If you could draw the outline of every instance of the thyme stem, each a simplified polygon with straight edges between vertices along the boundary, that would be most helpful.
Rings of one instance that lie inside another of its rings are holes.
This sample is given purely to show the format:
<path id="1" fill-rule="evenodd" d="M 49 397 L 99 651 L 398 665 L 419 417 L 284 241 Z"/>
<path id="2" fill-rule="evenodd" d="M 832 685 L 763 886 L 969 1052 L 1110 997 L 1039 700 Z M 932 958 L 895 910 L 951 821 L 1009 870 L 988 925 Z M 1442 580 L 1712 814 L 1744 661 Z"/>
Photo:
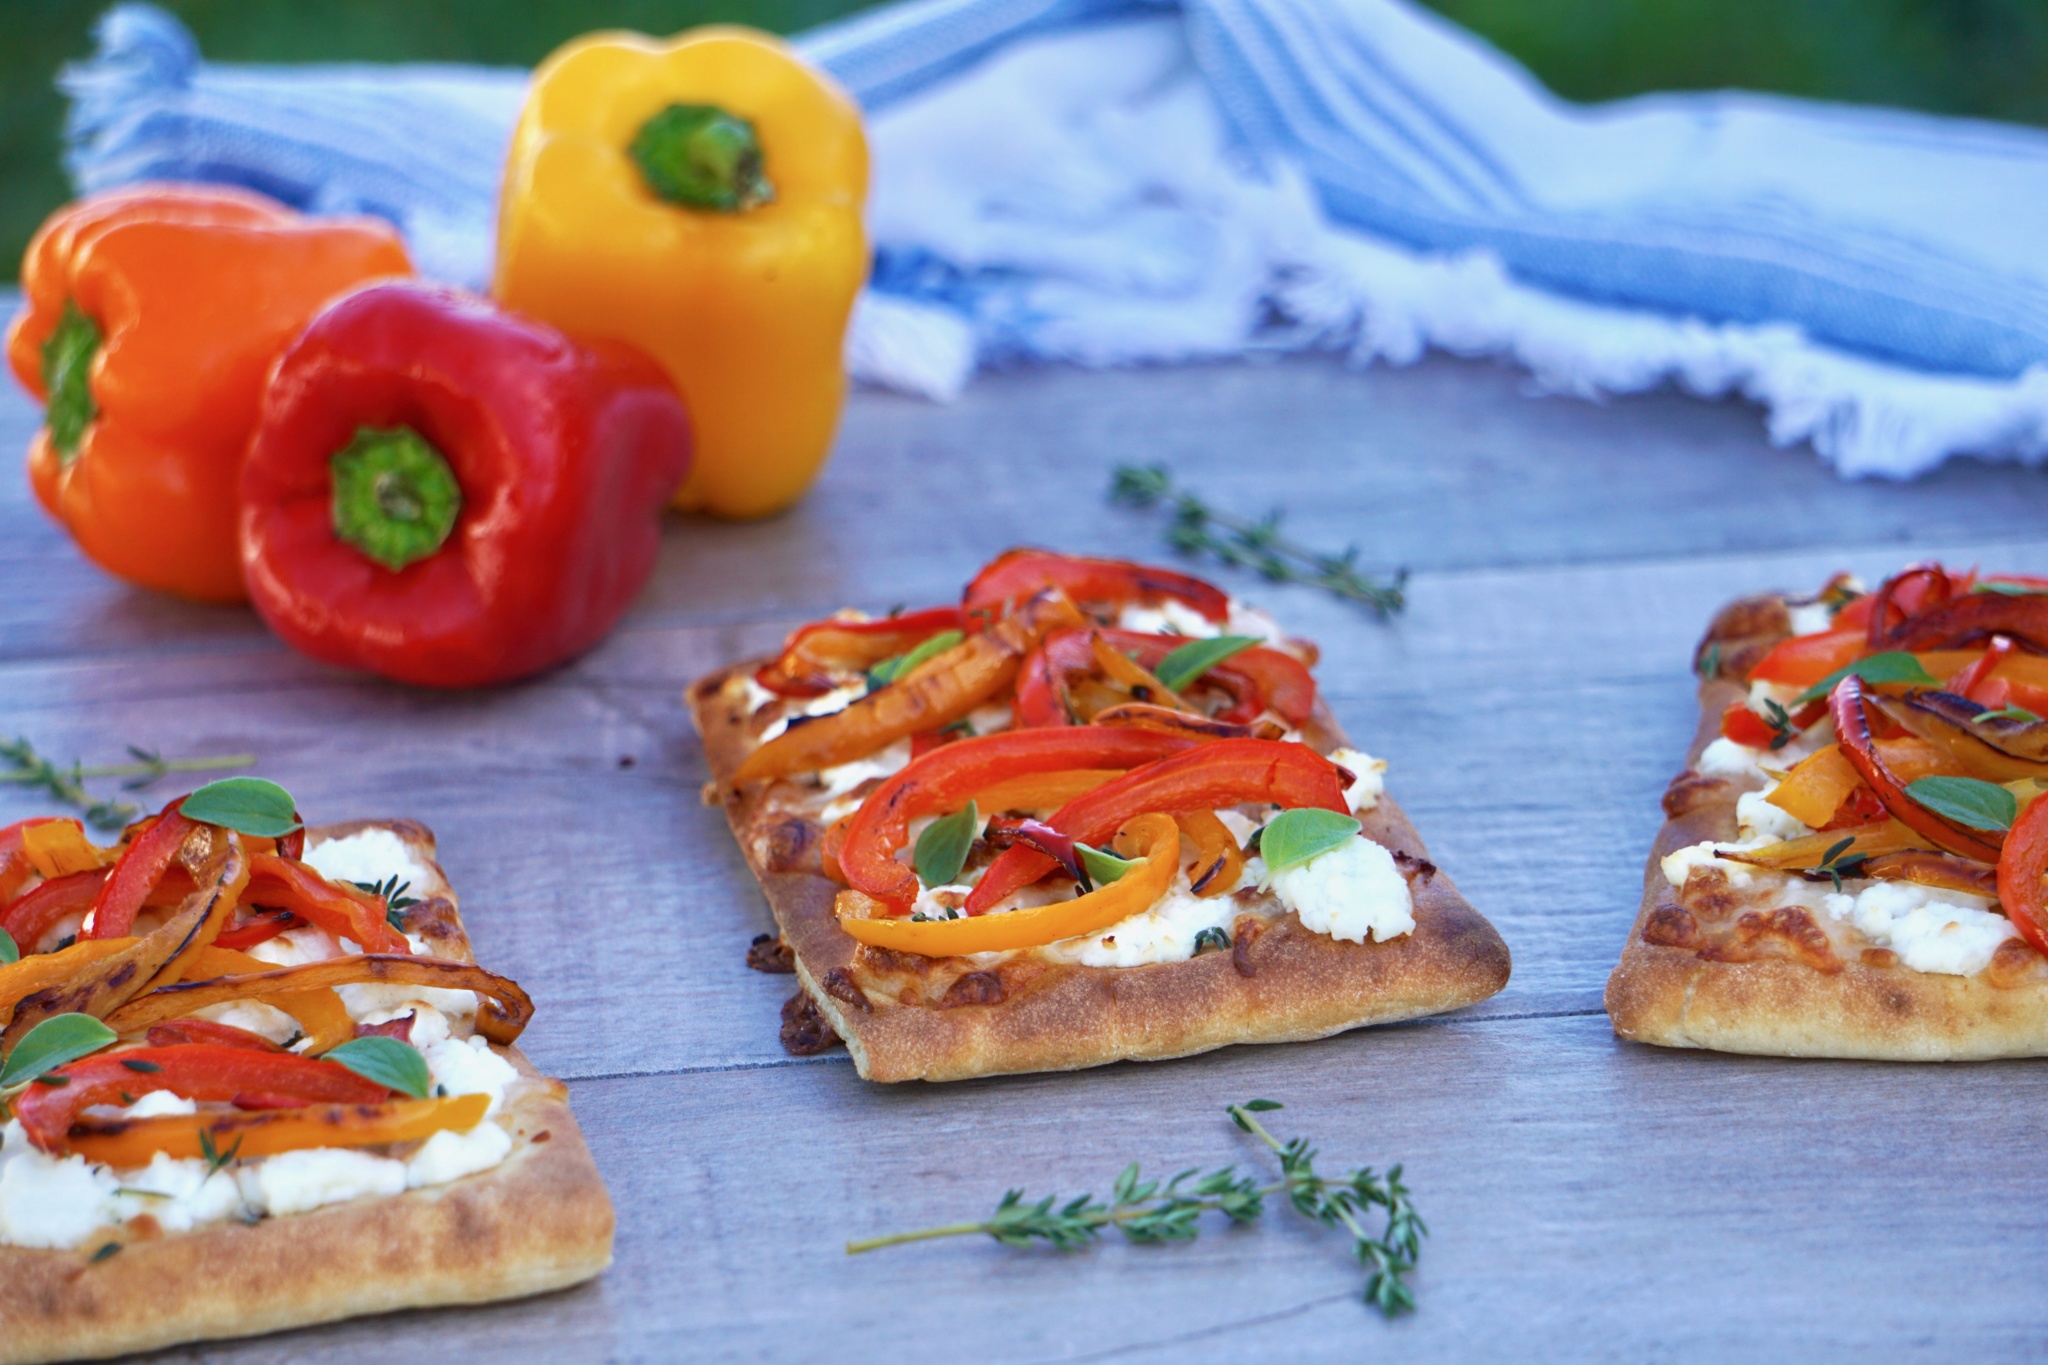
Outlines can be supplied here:
<path id="1" fill-rule="evenodd" d="M 1174 519 L 1165 536 L 1169 546 L 1186 555 L 1211 554 L 1229 566 L 1251 568 L 1270 581 L 1318 586 L 1338 597 L 1362 604 L 1383 620 L 1405 608 L 1406 569 L 1397 570 L 1389 582 L 1378 582 L 1357 569 L 1358 546 L 1350 546 L 1341 554 L 1323 554 L 1280 533 L 1281 513 L 1276 510 L 1256 521 L 1218 510 L 1185 488 L 1177 488 L 1164 465 L 1139 466 L 1124 465 L 1113 471 L 1110 500 L 1139 508 L 1168 503 Z"/>
<path id="2" fill-rule="evenodd" d="M 1107 1203 L 1085 1194 L 1056 1207 L 1056 1195 L 1026 1204 L 1021 1190 L 1009 1190 L 989 1218 L 847 1242 L 849 1255 L 924 1240 L 980 1234 L 1016 1248 L 1041 1240 L 1061 1250 L 1076 1250 L 1095 1242 L 1103 1228 L 1114 1227 L 1137 1244 L 1194 1241 L 1202 1213 L 1221 1213 L 1236 1224 L 1258 1220 L 1269 1197 L 1283 1195 L 1303 1216 L 1350 1233 L 1355 1258 L 1370 1271 L 1363 1299 L 1389 1316 L 1413 1309 L 1415 1300 L 1403 1277 L 1414 1268 L 1427 1229 L 1409 1201 L 1398 1164 L 1383 1177 L 1364 1167 L 1338 1181 L 1320 1177 L 1313 1168 L 1315 1151 L 1301 1138 L 1282 1144 L 1252 1115 L 1282 1107 L 1270 1100 L 1254 1100 L 1225 1110 L 1237 1126 L 1259 1138 L 1280 1160 L 1282 1179 L 1262 1184 L 1227 1166 L 1196 1179 L 1197 1169 L 1184 1170 L 1167 1181 L 1142 1182 L 1135 1161 L 1120 1172 Z M 1377 1238 L 1368 1234 L 1358 1215 L 1371 1204 L 1387 1209 L 1386 1226 Z"/>
<path id="3" fill-rule="evenodd" d="M 165 760 L 158 752 L 130 744 L 127 749 L 136 761 L 128 764 L 85 766 L 77 762 L 62 768 L 41 755 L 24 737 L 0 742 L 0 758 L 12 766 L 0 771 L 0 783 L 41 788 L 60 801 L 80 809 L 89 823 L 101 830 L 118 830 L 134 818 L 138 809 L 131 803 L 94 797 L 82 784 L 88 779 L 129 778 L 124 790 L 140 790 L 172 772 L 208 771 L 254 765 L 257 756 L 246 754 Z"/>

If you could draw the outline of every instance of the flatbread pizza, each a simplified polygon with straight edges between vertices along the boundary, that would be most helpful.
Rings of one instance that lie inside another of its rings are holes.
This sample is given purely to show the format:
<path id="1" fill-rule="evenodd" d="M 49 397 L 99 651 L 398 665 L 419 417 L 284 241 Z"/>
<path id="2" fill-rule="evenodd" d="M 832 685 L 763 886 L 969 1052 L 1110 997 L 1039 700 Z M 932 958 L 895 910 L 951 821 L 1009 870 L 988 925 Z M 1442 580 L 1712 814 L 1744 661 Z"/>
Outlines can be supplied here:
<path id="1" fill-rule="evenodd" d="M 784 1042 L 798 1051 L 844 1042 L 863 1078 L 945 1080 L 1180 1056 L 1237 1043 L 1293 1041 L 1456 1009 L 1497 993 L 1510 973 L 1506 945 L 1438 867 L 1384 786 L 1385 764 L 1350 746 L 1313 684 L 1314 648 L 1205 581 L 1150 566 L 1021 550 L 997 558 L 969 584 L 960 605 L 872 618 L 850 611 L 795 631 L 777 656 L 718 670 L 688 693 L 713 776 L 706 798 L 721 805 L 774 914 L 779 935 L 756 945 L 750 961 L 794 971 L 801 989 L 784 1010 Z"/>
<path id="2" fill-rule="evenodd" d="M 2048 1054 L 2048 915 L 2042 910 L 2048 854 L 2048 585 L 2047 581 L 1915 565 L 1868 592 L 1844 575 L 1810 598 L 1773 594 L 1734 602 L 1717 615 L 1696 653 L 1702 719 L 1685 767 L 1663 797 L 1667 820 L 1649 856 L 1640 911 L 1605 996 L 1618 1035 L 1644 1043 L 1771 1055 L 1941 1061 Z"/>
<path id="3" fill-rule="evenodd" d="M 557 1289 L 598 1275 L 610 1263 L 613 1211 L 560 1084 L 538 1074 L 512 1044 L 533 1010 L 517 984 L 479 968 L 428 830 L 414 822 L 356 823 L 263 836 L 186 816 L 176 803 L 100 849 L 72 819 L 28 821 L 0 832 L 0 950 L 0 1038 L 5 1124 L 0 1130 L 0 1363 L 96 1357 L 402 1309 L 483 1302 Z"/>

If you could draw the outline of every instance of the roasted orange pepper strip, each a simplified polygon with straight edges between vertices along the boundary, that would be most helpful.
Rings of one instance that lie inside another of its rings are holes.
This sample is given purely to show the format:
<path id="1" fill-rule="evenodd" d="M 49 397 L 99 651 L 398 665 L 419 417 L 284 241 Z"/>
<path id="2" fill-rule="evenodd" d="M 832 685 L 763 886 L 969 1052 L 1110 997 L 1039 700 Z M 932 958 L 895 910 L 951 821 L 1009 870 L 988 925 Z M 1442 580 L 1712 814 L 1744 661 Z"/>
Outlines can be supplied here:
<path id="1" fill-rule="evenodd" d="M 137 940 L 130 938 L 78 942 L 52 953 L 27 956 L 17 962 L 0 967 L 0 1029 L 10 1020 L 15 1006 L 30 995 L 66 981 L 77 971 L 132 946 Z"/>
<path id="2" fill-rule="evenodd" d="M 1193 894 L 1198 898 L 1213 898 L 1235 890 L 1244 867 L 1244 857 L 1236 838 L 1213 811 L 1198 810 L 1181 814 L 1177 818 L 1180 828 L 1198 849 L 1196 860 L 1189 873 Z"/>
<path id="3" fill-rule="evenodd" d="M 20 848 L 32 867 L 45 878 L 54 878 L 97 869 L 114 861 L 116 850 L 100 848 L 88 839 L 79 820 L 66 818 L 27 821 L 20 829 Z"/>
<path id="4" fill-rule="evenodd" d="M 1098 932 L 1150 907 L 1169 890 L 1179 866 L 1180 830 L 1171 816 L 1153 813 L 1138 816 L 1118 833 L 1115 850 L 1122 856 L 1142 859 L 1116 881 L 1070 901 L 971 918 L 925 921 L 885 917 L 889 906 L 855 891 L 841 892 L 835 907 L 841 928 L 856 940 L 874 946 L 929 956 L 945 956 L 1031 947 Z"/>
<path id="5" fill-rule="evenodd" d="M 179 1159 L 205 1156 L 204 1133 L 216 1154 L 256 1157 L 309 1148 L 370 1146 L 421 1140 L 441 1131 L 466 1132 L 484 1120 L 490 1097 L 479 1094 L 440 1099 L 400 1100 L 380 1105 L 321 1105 L 304 1108 L 234 1114 L 174 1116 L 131 1121 L 117 1129 L 72 1136 L 68 1148 L 91 1162 L 123 1169 L 146 1166 L 158 1151 Z"/>
<path id="6" fill-rule="evenodd" d="M 1862 783 L 1860 774 L 1842 753 L 1839 745 L 1830 744 L 1796 764 L 1765 800 L 1812 828 L 1820 829 L 1832 820 L 1837 809 Z"/>
<path id="7" fill-rule="evenodd" d="M 318 1055 L 354 1037 L 354 1022 L 335 989 L 323 987 L 253 996 L 254 1000 L 288 1014 L 311 1039 L 310 1053 Z M 239 951 L 214 947 L 201 948 L 184 970 L 180 979 L 208 980 L 273 971 L 278 966 Z M 140 1004 L 148 1000 L 146 995 L 131 1004 Z"/>

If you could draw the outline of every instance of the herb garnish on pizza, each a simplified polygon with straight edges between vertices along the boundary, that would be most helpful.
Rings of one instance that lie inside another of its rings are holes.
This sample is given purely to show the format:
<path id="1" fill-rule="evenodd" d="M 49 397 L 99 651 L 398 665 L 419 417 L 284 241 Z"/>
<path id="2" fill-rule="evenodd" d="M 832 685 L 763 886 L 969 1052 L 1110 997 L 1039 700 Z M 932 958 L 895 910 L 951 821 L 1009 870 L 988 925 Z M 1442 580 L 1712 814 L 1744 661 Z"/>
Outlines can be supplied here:
<path id="1" fill-rule="evenodd" d="M 1429 859 L 1414 829 L 1383 789 L 1384 764 L 1347 744 L 1312 680 L 1317 651 L 1211 584 L 1168 569 L 1017 549 L 985 566 L 955 605 L 871 619 L 851 611 L 798 629 L 779 654 L 704 677 L 689 694 L 714 777 L 706 798 L 721 802 L 781 928 L 781 951 L 749 959 L 794 968 L 802 989 L 785 1010 L 784 1044 L 803 1051 L 844 1039 L 862 1076 L 875 1080 L 946 1079 L 1177 1056 L 1241 1042 L 1297 1040 L 1461 1007 L 1499 991 L 1510 972 L 1506 945 Z"/>
<path id="2" fill-rule="evenodd" d="M 1696 654 L 1703 716 L 1689 764 L 1663 798 L 1668 819 L 1649 860 L 1641 911 L 1606 994 L 1617 1033 L 1643 1042 L 1766 1054 L 1912 1060 L 1954 1060 L 2048 1054 L 2048 924 L 2042 876 L 2048 869 L 2048 580 L 1947 571 L 1931 563 L 1906 569 L 1869 593 L 1843 575 L 1813 598 L 1755 597 L 1721 610 Z"/>
<path id="3" fill-rule="evenodd" d="M 610 1261 L 613 1212 L 558 1082 L 539 1076 L 512 1046 L 533 1011 L 518 984 L 478 967 L 427 830 L 411 821 L 304 828 L 283 789 L 255 779 L 229 779 L 130 826 L 115 847 L 99 847 L 68 817 L 25 821 L 0 831 L 0 1238 L 0 1363 L 106 1355 L 406 1308 L 501 1299 L 566 1286 L 597 1275 Z"/>

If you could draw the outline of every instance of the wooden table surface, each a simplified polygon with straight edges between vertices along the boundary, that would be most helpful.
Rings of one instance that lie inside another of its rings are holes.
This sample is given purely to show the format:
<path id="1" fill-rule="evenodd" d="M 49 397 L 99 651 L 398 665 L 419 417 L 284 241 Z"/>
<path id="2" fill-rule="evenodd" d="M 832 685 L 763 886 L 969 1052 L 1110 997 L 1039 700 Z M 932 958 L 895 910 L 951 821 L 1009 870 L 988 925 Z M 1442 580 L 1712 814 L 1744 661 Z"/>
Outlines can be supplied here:
<path id="1" fill-rule="evenodd" d="M 1755 410 L 1664 395 L 1602 405 L 1531 398 L 1514 372 L 1455 360 L 1363 373 L 1307 361 L 1109 374 L 1043 370 L 985 377 L 949 408 L 868 392 L 853 398 L 835 460 L 803 507 L 762 525 L 671 524 L 657 578 L 608 644 L 554 676 L 496 692 L 437 696 L 342 674 L 289 654 L 244 610 L 189 607 L 123 588 L 82 561 L 12 473 L 0 482 L 0 726 L 61 757 L 114 762 L 129 741 L 181 755 L 252 751 L 316 819 L 414 815 L 435 828 L 483 962 L 522 981 L 540 1005 L 525 1046 L 571 1093 L 620 1213 L 616 1265 L 600 1283 L 522 1304 L 363 1321 L 172 1356 L 213 1361 L 601 1359 L 1057 1360 L 1982 1359 L 2037 1354 L 2048 1341 L 2048 1284 L 2040 1270 L 2048 1169 L 2037 1153 L 2048 1068 L 2023 1062 L 1948 1067 L 1776 1061 L 1652 1050 L 1613 1039 L 1600 993 L 1637 906 L 1643 858 L 1696 716 L 1688 652 L 1712 608 L 1740 592 L 1813 585 L 1845 565 L 1873 578 L 1922 555 L 2048 572 L 2048 488 L 2037 474 L 1964 462 L 1911 486 L 1838 483 L 1808 451 L 1772 451 Z M 778 1011 L 792 980 L 748 971 L 742 953 L 768 914 L 717 813 L 698 802 L 706 771 L 680 696 L 687 681 L 834 607 L 949 601 L 979 562 L 1014 543 L 1160 558 L 1160 519 L 1105 503 L 1113 463 L 1160 460 L 1208 497 L 1253 513 L 1282 505 L 1301 538 L 1414 569 L 1409 611 L 1389 625 L 1308 591 L 1214 573 L 1323 645 L 1322 685 L 1452 876 L 1512 945 L 1515 976 L 1495 1000 L 1446 1019 L 1156 1064 L 944 1086 L 868 1086 L 840 1052 L 797 1060 L 777 1046 Z M 1102 1192 L 1122 1165 L 1268 1164 L 1221 1111 L 1254 1095 L 1285 1101 L 1277 1130 L 1313 1136 L 1330 1167 L 1401 1161 L 1429 1227 L 1413 1316 L 1389 1323 L 1361 1305 L 1345 1242 L 1276 1207 L 1256 1229 L 1207 1227 L 1193 1246 L 1016 1252 L 977 1237 L 847 1257 L 846 1239 L 982 1216 L 1005 1190 Z M 0 451 L 20 451 L 36 417 L 12 390 L 0 408 Z M 42 807 L 0 792 L 0 821 Z"/>

